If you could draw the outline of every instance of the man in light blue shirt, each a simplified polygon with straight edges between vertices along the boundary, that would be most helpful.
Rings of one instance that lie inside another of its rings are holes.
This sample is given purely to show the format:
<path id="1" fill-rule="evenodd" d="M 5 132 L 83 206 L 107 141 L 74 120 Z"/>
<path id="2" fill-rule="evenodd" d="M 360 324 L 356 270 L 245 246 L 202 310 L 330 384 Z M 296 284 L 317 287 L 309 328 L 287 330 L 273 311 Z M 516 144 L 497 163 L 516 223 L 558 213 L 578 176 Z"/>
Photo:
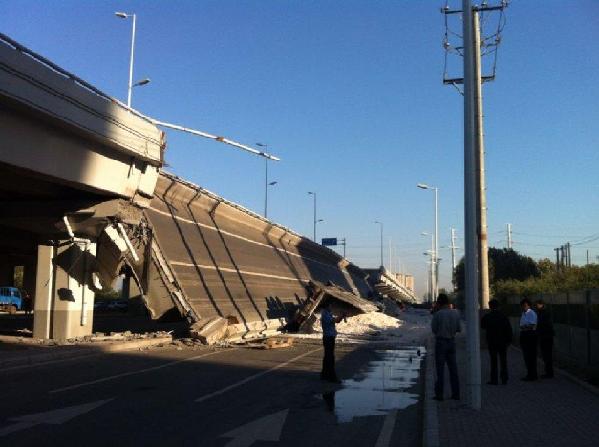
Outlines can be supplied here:
<path id="1" fill-rule="evenodd" d="M 323 340 L 324 354 L 321 374 L 320 375 L 321 380 L 326 380 L 335 383 L 341 383 L 336 374 L 335 367 L 335 359 L 334 355 L 335 341 L 337 333 L 335 326 L 338 323 L 345 317 L 343 316 L 335 317 L 332 312 L 330 306 L 330 300 L 326 300 L 322 305 L 321 310 L 321 324 L 323 332 Z"/>
<path id="2" fill-rule="evenodd" d="M 531 303 L 527 298 L 523 298 L 520 303 L 522 311 L 520 322 L 520 346 L 522 350 L 525 363 L 527 370 L 527 375 L 521 380 L 526 381 L 533 381 L 537 380 L 537 335 L 536 331 L 537 321 L 537 316 L 531 307 Z"/>

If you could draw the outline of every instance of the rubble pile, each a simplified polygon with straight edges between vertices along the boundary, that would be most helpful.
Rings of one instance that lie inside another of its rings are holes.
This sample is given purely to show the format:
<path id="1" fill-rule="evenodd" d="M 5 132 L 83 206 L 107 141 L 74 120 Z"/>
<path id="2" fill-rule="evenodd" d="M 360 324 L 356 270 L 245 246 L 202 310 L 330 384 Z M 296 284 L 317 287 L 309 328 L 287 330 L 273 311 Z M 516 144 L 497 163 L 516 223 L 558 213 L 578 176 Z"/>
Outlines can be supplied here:
<path id="1" fill-rule="evenodd" d="M 404 320 L 392 315 L 386 313 L 391 313 L 399 316 L 401 311 L 398 305 L 393 306 L 392 303 L 386 303 L 385 312 L 370 312 L 349 316 L 335 326 L 338 333 L 337 339 L 340 341 L 351 342 L 356 342 L 374 340 L 386 341 L 400 338 L 405 334 L 404 324 Z M 312 317 L 309 324 L 304 326 L 301 332 L 293 336 L 300 338 L 312 338 L 317 339 L 322 337 L 322 331 L 319 312 L 315 312 Z"/>

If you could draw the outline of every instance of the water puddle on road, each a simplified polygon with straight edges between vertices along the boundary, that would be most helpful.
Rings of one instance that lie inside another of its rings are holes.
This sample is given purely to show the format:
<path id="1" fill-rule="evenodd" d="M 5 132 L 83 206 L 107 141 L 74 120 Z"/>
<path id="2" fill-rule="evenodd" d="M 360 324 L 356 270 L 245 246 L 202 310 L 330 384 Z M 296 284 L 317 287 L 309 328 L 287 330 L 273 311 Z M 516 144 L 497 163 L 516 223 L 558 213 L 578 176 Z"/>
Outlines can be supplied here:
<path id="1" fill-rule="evenodd" d="M 360 371 L 351 379 L 343 381 L 343 388 L 339 390 L 323 393 L 322 397 L 328 409 L 336 414 L 339 423 L 351 422 L 354 417 L 385 415 L 391 411 L 403 409 L 418 402 L 419 395 L 407 392 L 417 382 L 425 352 L 425 347 L 411 347 L 407 348 L 388 350 L 376 350 L 377 360 L 370 361 L 364 369 Z"/>

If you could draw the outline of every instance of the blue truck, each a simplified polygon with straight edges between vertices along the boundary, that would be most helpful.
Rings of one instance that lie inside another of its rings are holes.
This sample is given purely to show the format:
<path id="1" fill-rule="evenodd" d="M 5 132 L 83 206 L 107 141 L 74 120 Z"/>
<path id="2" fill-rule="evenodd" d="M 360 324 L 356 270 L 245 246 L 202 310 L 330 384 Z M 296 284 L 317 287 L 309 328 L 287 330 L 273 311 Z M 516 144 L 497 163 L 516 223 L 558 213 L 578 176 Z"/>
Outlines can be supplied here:
<path id="1" fill-rule="evenodd" d="M 15 314 L 17 310 L 23 310 L 23 298 L 21 293 L 19 289 L 15 287 L 6 287 L 2 286 L 4 287 L 0 287 L 0 311 L 6 311 L 11 314 Z"/>

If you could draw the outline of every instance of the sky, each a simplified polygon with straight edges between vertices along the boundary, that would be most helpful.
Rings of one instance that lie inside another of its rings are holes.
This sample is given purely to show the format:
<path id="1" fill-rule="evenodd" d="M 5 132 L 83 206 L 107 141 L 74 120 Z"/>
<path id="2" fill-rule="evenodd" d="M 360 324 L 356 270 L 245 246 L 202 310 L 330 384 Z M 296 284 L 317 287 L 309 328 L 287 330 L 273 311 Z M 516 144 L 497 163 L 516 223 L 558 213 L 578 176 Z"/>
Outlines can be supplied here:
<path id="1" fill-rule="evenodd" d="M 418 294 L 424 293 L 430 238 L 420 233 L 434 230 L 434 194 L 416 187 L 420 181 L 439 188 L 440 286 L 449 287 L 451 275 L 450 227 L 457 228 L 457 245 L 463 248 L 463 99 L 455 88 L 442 85 L 444 20 L 439 10 L 446 0 L 360 1 L 217 0 L 180 1 L 62 1 L 0 0 L 0 31 L 112 95 L 126 102 L 132 21 L 115 17 L 115 10 L 137 14 L 134 79 L 151 78 L 150 84 L 133 89 L 133 107 L 157 119 L 217 134 L 250 145 L 261 142 L 282 161 L 269 163 L 269 181 L 279 182 L 269 190 L 269 218 L 311 238 L 314 205 L 308 191 L 317 192 L 317 237 L 347 238 L 347 257 L 362 268 L 380 265 L 379 227 L 374 221 L 383 221 L 385 265 L 415 275 Z M 573 264 L 585 263 L 587 249 L 592 261 L 599 262 L 599 56 L 599 2 L 591 0 L 556 1 L 513 0 L 505 13 L 506 21 L 498 54 L 495 81 L 483 86 L 484 104 L 489 246 L 505 247 L 507 222 L 512 224 L 515 249 L 534 258 L 554 257 L 553 248 L 571 241 Z M 264 213 L 264 159 L 213 141 L 168 130 L 167 170 L 259 213 Z M 450 59 L 452 69 L 460 76 L 460 59 Z M 459 21 L 451 29 L 461 33 Z"/>

